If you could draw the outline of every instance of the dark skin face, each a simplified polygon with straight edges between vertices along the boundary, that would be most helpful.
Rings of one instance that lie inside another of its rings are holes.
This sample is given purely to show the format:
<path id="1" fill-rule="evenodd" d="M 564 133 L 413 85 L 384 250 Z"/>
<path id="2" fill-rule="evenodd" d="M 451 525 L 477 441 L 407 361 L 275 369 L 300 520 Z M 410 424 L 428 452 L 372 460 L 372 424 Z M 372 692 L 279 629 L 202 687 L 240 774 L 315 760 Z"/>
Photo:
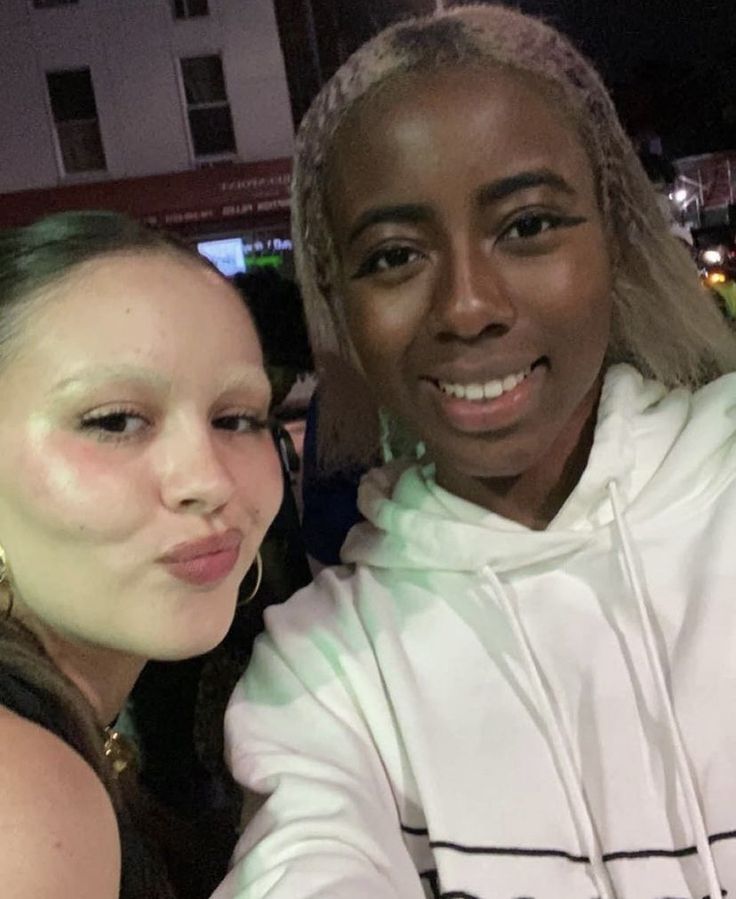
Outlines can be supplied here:
<path id="1" fill-rule="evenodd" d="M 546 93 L 531 80 L 505 70 L 468 70 L 405 75 L 362 103 L 339 132 L 332 150 L 327 201 L 340 264 L 339 293 L 346 305 L 348 327 L 367 380 L 379 401 L 406 422 L 425 443 L 436 465 L 438 483 L 455 494 L 533 528 L 545 528 L 576 483 L 589 456 L 611 314 L 611 265 L 590 162 L 573 126 Z"/>

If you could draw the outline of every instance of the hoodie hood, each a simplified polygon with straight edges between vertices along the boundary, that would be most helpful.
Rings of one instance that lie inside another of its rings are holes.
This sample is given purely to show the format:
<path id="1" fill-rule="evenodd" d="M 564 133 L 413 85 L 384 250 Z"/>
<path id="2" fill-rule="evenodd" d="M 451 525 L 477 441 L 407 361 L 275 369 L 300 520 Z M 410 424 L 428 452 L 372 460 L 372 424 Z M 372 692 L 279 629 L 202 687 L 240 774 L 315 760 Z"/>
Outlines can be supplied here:
<path id="1" fill-rule="evenodd" d="M 535 531 L 450 494 L 435 483 L 433 466 L 396 462 L 368 473 L 361 483 L 357 504 L 367 521 L 352 529 L 342 550 L 343 562 L 368 564 L 374 567 L 456 571 L 475 571 L 489 565 L 500 574 L 562 558 L 599 539 L 608 539 L 608 527 L 614 516 L 608 487 L 615 483 L 628 521 L 667 515 L 668 527 L 680 509 L 685 515 L 693 502 L 706 502 L 713 492 L 722 489 L 724 478 L 736 476 L 736 374 L 725 375 L 695 393 L 683 389 L 669 390 L 658 382 L 645 379 L 630 365 L 613 365 L 604 379 L 590 458 L 581 479 L 546 531 Z M 734 456 L 734 465 L 724 464 L 724 455 Z"/>

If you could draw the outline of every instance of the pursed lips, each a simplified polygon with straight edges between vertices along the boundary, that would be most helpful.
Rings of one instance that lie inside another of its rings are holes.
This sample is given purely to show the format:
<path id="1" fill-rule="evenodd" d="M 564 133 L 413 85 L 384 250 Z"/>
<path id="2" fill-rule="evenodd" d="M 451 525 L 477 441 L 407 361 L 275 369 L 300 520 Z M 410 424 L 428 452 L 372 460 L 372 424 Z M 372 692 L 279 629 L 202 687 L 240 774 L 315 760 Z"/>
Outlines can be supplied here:
<path id="1" fill-rule="evenodd" d="M 198 540 L 189 541 L 177 545 L 162 555 L 158 561 L 166 563 L 177 563 L 189 561 L 205 556 L 227 551 L 239 547 L 243 537 L 242 531 L 236 527 L 219 534 L 213 534 Z"/>

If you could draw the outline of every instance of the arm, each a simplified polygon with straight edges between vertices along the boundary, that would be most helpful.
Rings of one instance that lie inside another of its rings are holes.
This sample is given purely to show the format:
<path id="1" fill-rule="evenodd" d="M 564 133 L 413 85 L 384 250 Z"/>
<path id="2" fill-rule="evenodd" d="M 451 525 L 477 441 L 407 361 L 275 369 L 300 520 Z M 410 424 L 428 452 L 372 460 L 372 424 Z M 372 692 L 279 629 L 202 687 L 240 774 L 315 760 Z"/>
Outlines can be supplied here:
<path id="1" fill-rule="evenodd" d="M 270 621 L 270 632 L 258 642 L 248 674 L 233 696 L 226 719 L 230 765 L 237 780 L 246 788 L 271 795 L 247 828 L 235 851 L 234 867 L 212 899 L 424 899 L 421 882 L 401 836 L 396 799 L 367 721 L 385 720 L 390 744 L 393 727 L 380 684 L 380 672 L 371 669 L 372 652 L 363 653 L 358 629 L 352 629 L 339 649 L 332 634 L 319 625 L 320 609 L 291 599 Z"/>
<path id="2" fill-rule="evenodd" d="M 115 813 L 105 788 L 85 761 L 59 738 L 38 725 L 0 708 L 0 744 L 3 748 L 3 760 L 0 766 L 0 868 L 2 872 L 2 896 L 9 899 L 118 899 L 120 879 L 120 847 Z"/>

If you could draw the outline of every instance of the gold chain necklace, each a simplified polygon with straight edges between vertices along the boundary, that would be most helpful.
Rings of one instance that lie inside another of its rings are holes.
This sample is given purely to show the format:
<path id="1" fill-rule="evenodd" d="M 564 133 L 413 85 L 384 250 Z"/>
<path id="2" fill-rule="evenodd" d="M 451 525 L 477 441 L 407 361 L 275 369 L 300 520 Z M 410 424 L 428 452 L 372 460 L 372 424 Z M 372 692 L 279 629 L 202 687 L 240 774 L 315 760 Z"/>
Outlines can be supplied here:
<path id="1" fill-rule="evenodd" d="M 116 778 L 124 771 L 129 768 L 136 771 L 139 766 L 139 757 L 137 748 L 132 740 L 120 732 L 108 726 L 104 731 L 104 754 L 110 764 L 113 774 Z"/>

